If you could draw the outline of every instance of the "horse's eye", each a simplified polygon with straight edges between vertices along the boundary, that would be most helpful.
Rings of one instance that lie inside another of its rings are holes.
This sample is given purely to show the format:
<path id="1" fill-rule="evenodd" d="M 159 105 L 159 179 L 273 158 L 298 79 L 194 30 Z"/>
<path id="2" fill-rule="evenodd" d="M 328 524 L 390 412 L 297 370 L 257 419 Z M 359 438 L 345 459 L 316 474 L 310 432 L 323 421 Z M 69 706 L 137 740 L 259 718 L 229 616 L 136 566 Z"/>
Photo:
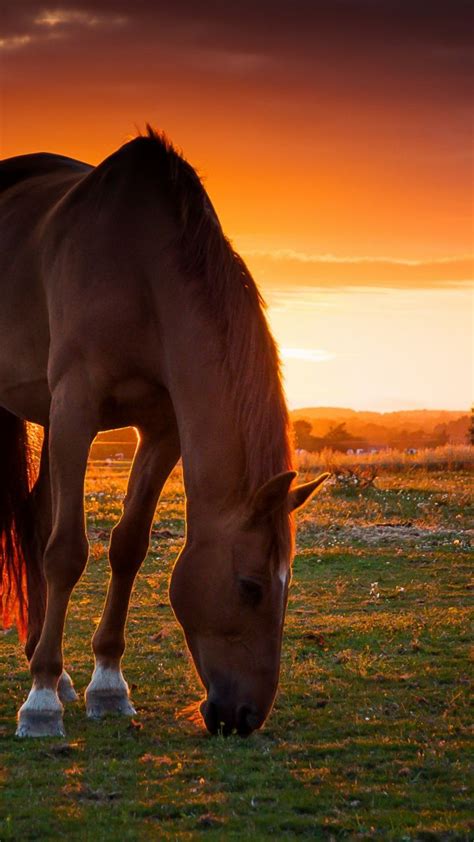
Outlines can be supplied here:
<path id="1" fill-rule="evenodd" d="M 263 590 L 262 585 L 254 580 L 246 578 L 241 578 L 239 581 L 240 592 L 242 597 L 248 605 L 256 606 L 260 603 L 263 597 Z"/>

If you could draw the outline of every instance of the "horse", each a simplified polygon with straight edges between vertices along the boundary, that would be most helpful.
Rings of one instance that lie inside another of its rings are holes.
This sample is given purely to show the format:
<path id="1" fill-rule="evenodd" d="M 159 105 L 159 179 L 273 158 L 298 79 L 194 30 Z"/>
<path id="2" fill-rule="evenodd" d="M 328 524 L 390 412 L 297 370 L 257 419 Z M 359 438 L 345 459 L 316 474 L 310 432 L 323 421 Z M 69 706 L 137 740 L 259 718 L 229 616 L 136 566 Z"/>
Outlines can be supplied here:
<path id="1" fill-rule="evenodd" d="M 138 440 L 120 520 L 112 530 L 109 551 L 111 573 L 103 613 L 92 640 L 95 665 L 85 696 L 87 715 L 96 719 L 110 713 L 135 714 L 121 666 L 129 601 L 135 577 L 147 553 L 153 516 L 164 484 L 181 456 L 186 498 L 186 536 L 170 580 L 170 600 L 206 694 L 199 710 L 208 732 L 246 736 L 263 725 L 273 705 L 279 679 L 282 637 L 294 543 L 293 513 L 323 484 L 327 474 L 295 487 L 288 417 L 281 381 L 277 348 L 267 325 L 262 297 L 245 263 L 223 233 L 217 214 L 197 173 L 164 135 L 147 126 L 146 133 L 136 136 L 95 167 L 58 154 L 40 153 L 9 158 L 0 163 L 0 480 L 1 588 L 4 623 L 16 620 L 32 675 L 32 689 L 18 713 L 18 737 L 64 736 L 63 703 L 77 698 L 71 678 L 63 669 L 62 640 L 69 599 L 86 566 L 89 551 L 84 512 L 84 481 L 90 446 L 98 431 L 134 425 Z M 42 425 L 44 438 L 37 476 L 33 483 L 27 424 Z"/>

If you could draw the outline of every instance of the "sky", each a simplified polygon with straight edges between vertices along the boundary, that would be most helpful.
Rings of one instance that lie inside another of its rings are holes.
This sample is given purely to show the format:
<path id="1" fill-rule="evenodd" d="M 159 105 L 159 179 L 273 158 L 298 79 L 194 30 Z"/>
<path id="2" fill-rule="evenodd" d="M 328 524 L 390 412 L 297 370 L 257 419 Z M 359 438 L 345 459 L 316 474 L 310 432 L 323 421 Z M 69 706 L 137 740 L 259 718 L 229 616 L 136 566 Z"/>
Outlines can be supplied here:
<path id="1" fill-rule="evenodd" d="M 4 157 L 36 151 L 54 151 L 96 164 L 149 123 L 165 131 L 200 173 L 228 236 L 246 259 L 269 304 L 269 320 L 280 347 L 290 407 L 326 405 L 385 410 L 409 408 L 467 408 L 472 400 L 473 321 L 472 274 L 472 4 L 463 0 L 243 0 L 238 3 L 134 0 L 52 2 L 5 0 L 0 4 L 0 155 Z"/>

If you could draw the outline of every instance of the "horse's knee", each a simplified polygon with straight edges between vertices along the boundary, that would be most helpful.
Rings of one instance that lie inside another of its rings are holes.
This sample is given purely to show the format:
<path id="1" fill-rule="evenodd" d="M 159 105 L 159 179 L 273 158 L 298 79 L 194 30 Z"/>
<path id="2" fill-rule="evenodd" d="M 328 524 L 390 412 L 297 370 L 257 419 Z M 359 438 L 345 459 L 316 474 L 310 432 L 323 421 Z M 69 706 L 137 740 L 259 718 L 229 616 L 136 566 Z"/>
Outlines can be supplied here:
<path id="1" fill-rule="evenodd" d="M 128 576 L 136 574 L 146 555 L 148 550 L 149 540 L 148 535 L 142 535 L 133 534 L 132 530 L 123 528 L 122 524 L 118 524 L 112 531 L 109 553 L 109 559 L 111 568 L 114 574 L 118 576 Z"/>
<path id="2" fill-rule="evenodd" d="M 51 536 L 46 547 L 44 558 L 44 574 L 48 585 L 62 586 L 68 589 L 74 587 L 80 578 L 86 566 L 89 552 L 89 545 L 85 535 L 65 534 L 58 533 Z"/>

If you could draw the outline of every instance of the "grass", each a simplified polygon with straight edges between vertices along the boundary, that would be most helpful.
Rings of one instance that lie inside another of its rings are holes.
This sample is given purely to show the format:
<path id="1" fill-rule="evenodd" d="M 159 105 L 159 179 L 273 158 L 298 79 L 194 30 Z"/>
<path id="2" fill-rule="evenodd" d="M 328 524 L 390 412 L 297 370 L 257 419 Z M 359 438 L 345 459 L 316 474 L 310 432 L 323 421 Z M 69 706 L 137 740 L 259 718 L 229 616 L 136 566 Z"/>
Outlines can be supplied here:
<path id="1" fill-rule="evenodd" d="M 179 472 L 169 481 L 155 524 L 150 553 L 138 580 L 131 608 L 124 668 L 138 712 L 134 721 L 87 722 L 82 703 L 69 706 L 65 718 L 67 740 L 20 741 L 13 737 L 15 714 L 29 688 L 29 675 L 14 631 L 3 635 L 0 668 L 0 840 L 209 840 L 317 839 L 462 840 L 473 838 L 472 809 L 469 804 L 469 606 L 472 601 L 469 578 L 469 478 L 467 472 L 417 472 L 385 473 L 366 491 L 329 485 L 299 516 L 298 546 L 285 635 L 280 690 L 273 712 L 264 730 L 248 739 L 211 737 L 186 716 L 186 707 L 200 698 L 200 689 L 169 605 L 166 585 L 184 532 L 182 487 Z M 75 591 L 67 623 L 65 656 L 77 688 L 81 693 L 89 681 L 92 662 L 89 640 L 100 614 L 107 581 L 106 546 L 110 527 L 119 515 L 127 472 L 119 465 L 112 476 L 92 467 L 86 486 L 91 548 L 89 568 Z"/>

